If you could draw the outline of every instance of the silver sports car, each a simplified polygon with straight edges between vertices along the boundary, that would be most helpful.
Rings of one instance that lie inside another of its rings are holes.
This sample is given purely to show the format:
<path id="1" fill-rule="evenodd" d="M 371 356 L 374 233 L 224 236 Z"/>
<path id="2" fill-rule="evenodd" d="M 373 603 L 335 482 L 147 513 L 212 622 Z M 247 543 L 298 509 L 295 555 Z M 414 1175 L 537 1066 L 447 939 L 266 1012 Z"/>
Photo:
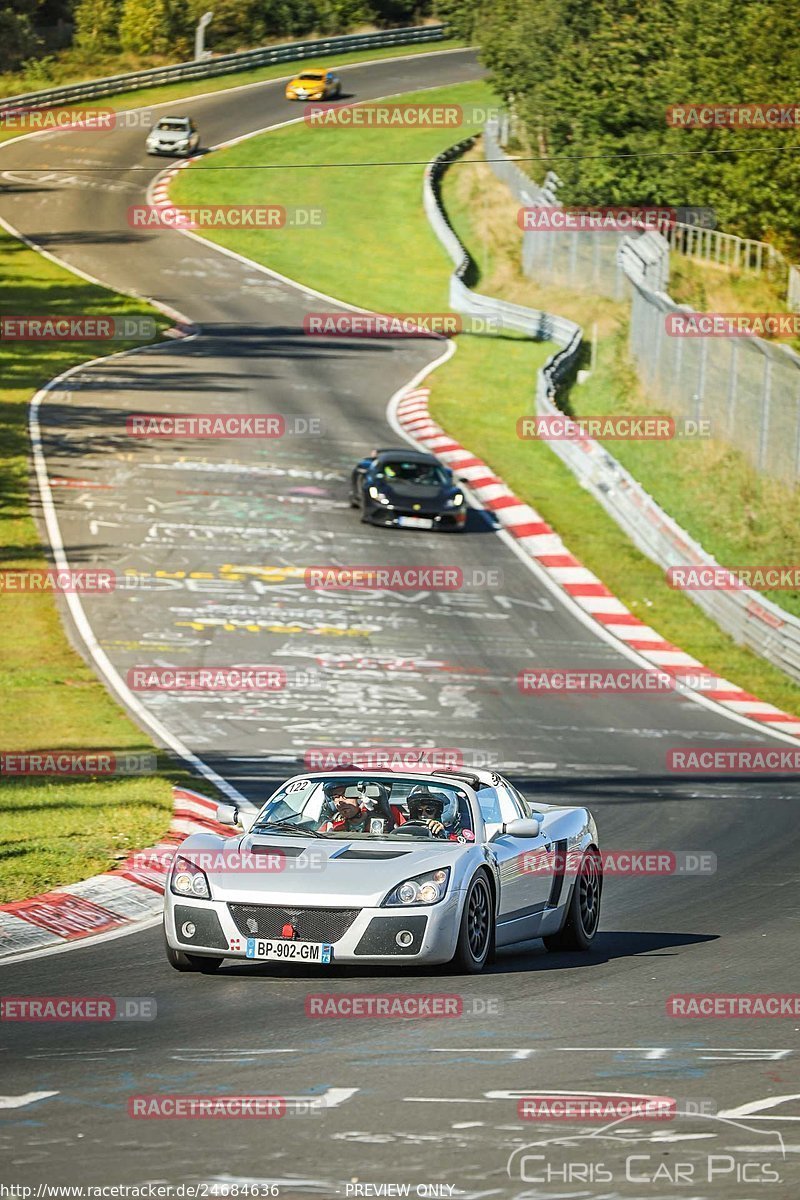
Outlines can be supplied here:
<path id="1" fill-rule="evenodd" d="M 259 812 L 244 812 L 229 804 L 218 807 L 217 820 L 238 830 L 229 838 L 211 833 L 194 833 L 180 845 L 166 882 L 164 914 L 167 958 L 179 971 L 215 971 L 225 958 L 306 964 L 453 963 L 464 972 L 480 972 L 497 949 L 541 937 L 549 950 L 588 950 L 598 929 L 603 872 L 594 818 L 585 808 L 529 803 L 505 778 L 489 770 L 365 771 L 353 770 L 296 775 L 279 787 Z"/>

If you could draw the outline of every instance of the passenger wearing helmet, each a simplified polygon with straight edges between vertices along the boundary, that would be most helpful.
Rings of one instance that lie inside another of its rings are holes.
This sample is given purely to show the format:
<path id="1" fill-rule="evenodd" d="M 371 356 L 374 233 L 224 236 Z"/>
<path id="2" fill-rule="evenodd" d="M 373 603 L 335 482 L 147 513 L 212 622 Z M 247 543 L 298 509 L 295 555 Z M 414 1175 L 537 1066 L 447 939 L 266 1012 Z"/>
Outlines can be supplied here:
<path id="1" fill-rule="evenodd" d="M 328 818 L 321 827 L 322 832 L 342 831 L 347 832 L 363 832 L 367 827 L 369 813 L 363 810 L 359 802 L 346 796 L 348 785 L 342 782 L 328 782 L 323 785 L 323 790 Z"/>

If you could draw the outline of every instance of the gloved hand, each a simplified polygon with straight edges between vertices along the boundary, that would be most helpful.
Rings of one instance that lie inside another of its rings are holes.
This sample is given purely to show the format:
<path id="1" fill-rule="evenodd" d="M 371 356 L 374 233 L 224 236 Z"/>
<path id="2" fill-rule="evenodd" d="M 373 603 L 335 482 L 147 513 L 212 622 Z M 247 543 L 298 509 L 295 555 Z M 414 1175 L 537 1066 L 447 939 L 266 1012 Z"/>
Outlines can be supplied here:
<path id="1" fill-rule="evenodd" d="M 424 822 L 434 835 L 438 837 L 444 832 L 444 827 L 442 823 L 435 819 L 428 818 Z"/>

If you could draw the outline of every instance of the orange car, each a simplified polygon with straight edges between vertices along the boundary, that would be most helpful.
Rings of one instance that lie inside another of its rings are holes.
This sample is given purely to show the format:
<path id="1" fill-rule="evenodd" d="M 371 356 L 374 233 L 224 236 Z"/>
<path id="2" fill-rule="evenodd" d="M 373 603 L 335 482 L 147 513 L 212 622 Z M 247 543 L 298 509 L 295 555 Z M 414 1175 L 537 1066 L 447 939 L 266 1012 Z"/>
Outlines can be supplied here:
<path id="1" fill-rule="evenodd" d="M 287 99 L 294 100 L 312 100 L 316 101 L 340 97 L 342 88 L 341 81 L 332 71 L 311 68 L 304 71 L 295 77 L 287 84 L 285 94 Z"/>

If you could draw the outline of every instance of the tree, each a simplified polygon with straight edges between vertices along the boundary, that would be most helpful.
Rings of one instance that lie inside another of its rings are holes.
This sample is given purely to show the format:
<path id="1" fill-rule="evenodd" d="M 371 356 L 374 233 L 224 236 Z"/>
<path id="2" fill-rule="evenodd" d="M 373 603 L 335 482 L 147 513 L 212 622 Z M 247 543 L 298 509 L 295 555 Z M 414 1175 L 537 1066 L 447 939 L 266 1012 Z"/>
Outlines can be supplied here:
<path id="1" fill-rule="evenodd" d="M 75 10 L 75 45 L 89 57 L 99 56 L 118 50 L 120 46 L 119 31 L 121 16 L 121 0 L 78 0 Z"/>
<path id="2" fill-rule="evenodd" d="M 0 71 L 12 71 L 18 69 L 25 60 L 35 54 L 40 48 L 41 44 L 35 33 L 31 18 L 37 3 L 26 0 L 0 0 Z"/>
<path id="3" fill-rule="evenodd" d="M 192 24 L 185 0 L 124 0 L 120 25 L 120 43 L 123 49 L 139 54 L 168 54 L 174 58 L 186 57 L 191 53 L 192 39 Z"/>

